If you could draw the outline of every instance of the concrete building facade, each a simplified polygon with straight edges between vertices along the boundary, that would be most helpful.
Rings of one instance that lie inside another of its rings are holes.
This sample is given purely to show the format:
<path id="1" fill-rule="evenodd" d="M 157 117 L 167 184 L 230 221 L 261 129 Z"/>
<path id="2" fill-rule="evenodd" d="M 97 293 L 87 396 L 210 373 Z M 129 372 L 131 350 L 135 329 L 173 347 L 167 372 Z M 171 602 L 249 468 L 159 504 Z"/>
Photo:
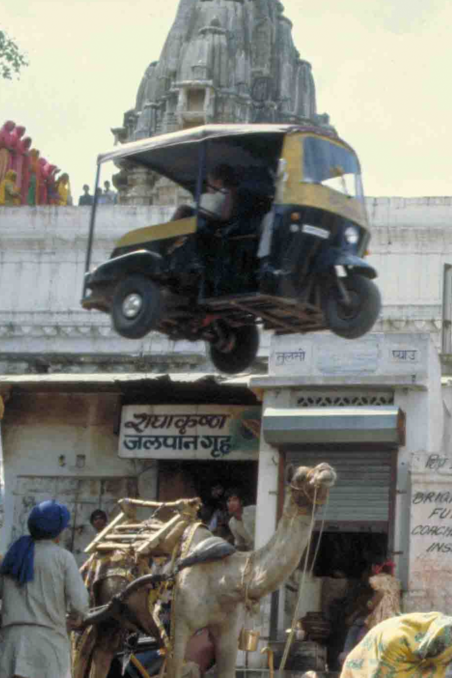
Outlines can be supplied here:
<path id="1" fill-rule="evenodd" d="M 5 415 L 1 426 L 4 478 L 4 525 L 0 535 L 2 551 L 24 527 L 25 514 L 37 500 L 53 496 L 69 504 L 74 520 L 64 540 L 82 561 L 84 545 L 92 538 L 88 520 L 91 510 L 99 506 L 112 513 L 117 499 L 127 493 L 155 499 L 167 491 L 169 477 L 177 494 L 193 494 L 197 488 L 189 480 L 198 461 L 183 453 L 170 461 L 151 455 L 119 456 L 120 415 L 126 405 L 163 406 L 216 403 L 220 406 L 258 407 L 264 422 L 258 451 L 240 461 L 229 461 L 227 456 L 213 457 L 195 468 L 209 480 L 219 475 L 231 480 L 244 477 L 258 509 L 256 545 L 263 545 L 274 530 L 278 514 L 281 463 L 312 463 L 325 459 L 339 468 L 339 486 L 351 495 L 350 468 L 357 489 L 369 490 L 365 482 L 381 469 L 372 517 L 351 526 L 348 514 L 338 521 L 326 520 L 326 542 L 335 548 L 335 534 L 359 544 L 364 537 L 392 554 L 403 585 L 403 609 L 447 609 L 452 586 L 448 557 L 451 546 L 448 527 L 449 505 L 452 387 L 446 376 L 441 382 L 440 350 L 443 321 L 444 268 L 452 263 L 452 198 L 368 198 L 372 235 L 369 258 L 378 271 L 384 306 L 374 334 L 351 343 L 328 334 L 278 337 L 263 334 L 260 355 L 250 374 L 217 385 L 213 393 L 202 380 L 205 373 L 212 374 L 203 344 L 171 343 L 155 332 L 140 341 L 129 341 L 114 335 L 108 315 L 81 310 L 80 305 L 90 211 L 83 208 L 2 209 L 0 267 L 1 392 L 5 400 Z M 301 427 L 296 442 L 267 442 L 266 411 L 281 411 L 296 418 L 308 409 L 351 408 L 404 413 L 406 438 L 375 446 L 358 438 L 352 444 L 310 443 Z M 108 259 L 116 240 L 128 230 L 166 221 L 172 208 L 120 205 L 99 207 L 92 265 Z M 284 616 L 287 588 L 279 593 L 277 607 L 266 600 L 256 621 L 266 638 L 271 629 L 281 633 L 289 620 Z M 318 606 L 322 570 L 311 585 L 313 606 Z M 168 390 L 156 376 L 173 380 Z M 231 399 L 228 393 L 234 384 L 241 390 Z M 333 509 L 345 509 L 334 499 Z"/>
<path id="2" fill-rule="evenodd" d="M 204 345 L 185 342 L 173 343 L 155 332 L 140 341 L 125 340 L 113 333 L 108 315 L 82 310 L 80 306 L 89 220 L 89 208 L 24 208 L 3 208 L 0 226 L 0 287 L 2 291 L 0 302 L 0 364 L 2 373 L 69 371 L 99 372 L 138 371 L 209 371 Z M 383 297 L 383 310 L 375 330 L 387 332 L 431 332 L 437 347 L 441 342 L 443 281 L 444 266 L 452 261 L 452 198 L 439 198 L 388 198 L 368 199 L 372 238 L 370 245 L 369 261 L 377 268 L 379 275 L 377 281 Z M 99 206 L 92 266 L 110 257 L 116 240 L 129 230 L 166 221 L 172 208 L 149 206 Z M 269 337 L 263 335 L 258 370 L 265 364 L 269 349 Z"/>

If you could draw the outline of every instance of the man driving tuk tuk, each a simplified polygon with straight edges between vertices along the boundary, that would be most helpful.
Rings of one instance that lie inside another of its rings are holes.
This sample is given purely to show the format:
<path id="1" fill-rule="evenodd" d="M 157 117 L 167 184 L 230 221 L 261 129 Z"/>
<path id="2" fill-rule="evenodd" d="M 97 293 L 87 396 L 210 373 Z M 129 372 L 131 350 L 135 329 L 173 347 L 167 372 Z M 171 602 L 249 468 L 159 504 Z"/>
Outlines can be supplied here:
<path id="1" fill-rule="evenodd" d="M 200 196 L 199 207 L 200 212 L 204 218 L 211 219 L 218 221 L 228 221 L 232 216 L 234 208 L 234 199 L 237 186 L 237 178 L 232 167 L 226 164 L 221 164 L 214 167 L 209 173 L 207 177 L 207 187 L 205 192 Z M 190 205 L 180 205 L 173 214 L 170 220 L 171 221 L 194 216 L 196 212 L 196 203 L 195 201 Z"/>
<path id="2" fill-rule="evenodd" d="M 257 354 L 259 343 L 258 327 L 287 333 L 329 330 L 346 339 L 358 338 L 372 329 L 381 308 L 380 294 L 372 279 L 378 274 L 364 258 L 370 238 L 358 159 L 352 148 L 329 131 L 311 126 L 259 125 L 211 125 L 159 136 L 124 145 L 98 157 L 99 168 L 107 161 L 130 161 L 156 172 L 179 184 L 193 195 L 193 207 L 179 207 L 169 223 L 135 229 L 119 240 L 110 259 L 88 273 L 94 225 L 94 204 L 82 306 L 110 313 L 117 333 L 134 340 L 156 329 L 173 339 L 204 340 L 209 344 L 211 362 L 221 371 L 233 373 L 249 368 Z M 201 252 L 202 273 L 192 265 L 196 251 Z M 271 281 L 263 272 L 271 272 Z"/>

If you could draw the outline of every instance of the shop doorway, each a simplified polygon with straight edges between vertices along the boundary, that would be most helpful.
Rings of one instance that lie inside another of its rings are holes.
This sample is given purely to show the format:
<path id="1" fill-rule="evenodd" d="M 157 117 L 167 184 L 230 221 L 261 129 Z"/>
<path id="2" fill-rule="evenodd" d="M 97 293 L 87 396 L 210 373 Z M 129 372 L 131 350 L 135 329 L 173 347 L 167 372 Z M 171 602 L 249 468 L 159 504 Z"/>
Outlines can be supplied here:
<path id="1" fill-rule="evenodd" d="M 192 461 L 159 461 L 158 480 L 158 501 L 174 501 L 180 498 L 186 498 L 199 496 L 203 503 L 203 508 L 200 513 L 200 519 L 208 524 L 213 512 L 218 506 L 218 500 L 212 497 L 212 489 L 220 484 L 226 493 L 228 489 L 237 488 L 244 500 L 244 505 L 256 504 L 258 461 L 229 462 Z"/>
<path id="2" fill-rule="evenodd" d="M 308 571 L 313 571 L 308 580 L 308 593 L 305 597 L 307 603 L 301 611 L 300 617 L 313 612 L 329 623 L 329 631 L 324 631 L 329 670 L 341 670 L 339 656 L 343 650 L 346 636 L 353 615 L 366 610 L 367 600 L 371 599 L 374 593 L 368 581 L 374 564 L 392 556 L 397 454 L 397 449 L 379 449 L 374 446 L 354 446 L 332 449 L 326 445 L 318 448 L 290 450 L 285 451 L 285 464 L 313 466 L 325 461 L 336 469 L 338 477 L 337 483 L 330 493 L 328 503 L 318 511 L 316 525 L 310 550 L 301 561 L 298 570 L 298 580 L 307 560 Z M 297 576 L 286 590 L 285 607 L 290 613 L 294 608 L 290 601 L 297 589 Z M 290 625 L 291 621 L 286 613 L 285 623 Z"/>
<path id="3" fill-rule="evenodd" d="M 158 501 L 173 501 L 182 497 L 200 496 L 204 503 L 208 502 L 211 489 L 215 484 L 220 484 L 226 489 L 236 487 L 242 491 L 246 504 L 255 504 L 257 489 L 257 461 L 229 462 L 195 461 L 159 461 L 158 478 Z"/>

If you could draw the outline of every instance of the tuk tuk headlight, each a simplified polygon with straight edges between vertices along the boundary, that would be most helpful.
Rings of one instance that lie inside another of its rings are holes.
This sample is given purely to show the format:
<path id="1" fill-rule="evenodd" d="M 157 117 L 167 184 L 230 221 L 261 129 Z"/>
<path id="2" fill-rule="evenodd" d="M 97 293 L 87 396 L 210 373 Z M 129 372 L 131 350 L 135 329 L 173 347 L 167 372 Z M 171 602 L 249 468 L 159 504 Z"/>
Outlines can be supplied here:
<path id="1" fill-rule="evenodd" d="M 344 233 L 344 237 L 346 242 L 351 245 L 355 245 L 358 243 L 359 239 L 360 236 L 359 231 L 355 226 L 349 226 L 345 229 Z"/>

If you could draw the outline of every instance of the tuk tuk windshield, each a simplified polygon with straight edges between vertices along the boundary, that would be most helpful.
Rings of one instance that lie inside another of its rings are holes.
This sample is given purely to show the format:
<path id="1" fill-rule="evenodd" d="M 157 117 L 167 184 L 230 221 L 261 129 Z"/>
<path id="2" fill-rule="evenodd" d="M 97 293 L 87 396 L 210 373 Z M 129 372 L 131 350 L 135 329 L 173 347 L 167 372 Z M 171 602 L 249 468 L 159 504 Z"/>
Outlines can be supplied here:
<path id="1" fill-rule="evenodd" d="M 303 151 L 303 181 L 309 183 L 319 183 L 351 197 L 363 198 L 362 184 L 359 164 L 355 155 L 351 150 L 322 138 L 311 136 L 302 137 Z"/>

